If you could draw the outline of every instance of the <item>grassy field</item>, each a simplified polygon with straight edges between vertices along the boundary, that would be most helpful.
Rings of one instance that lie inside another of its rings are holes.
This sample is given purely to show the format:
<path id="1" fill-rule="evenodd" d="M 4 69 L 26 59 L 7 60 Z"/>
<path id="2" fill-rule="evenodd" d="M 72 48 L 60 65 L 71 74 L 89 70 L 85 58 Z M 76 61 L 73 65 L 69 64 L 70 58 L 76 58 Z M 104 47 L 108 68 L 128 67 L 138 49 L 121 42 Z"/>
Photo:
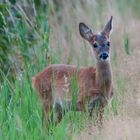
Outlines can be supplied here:
<path id="1" fill-rule="evenodd" d="M 0 55 L 0 136 L 0 140 L 20 140 L 24 139 L 31 140 L 80 140 L 93 140 L 91 139 L 104 140 L 139 140 L 140 134 L 140 80 L 140 71 L 139 67 L 140 61 L 140 41 L 139 37 L 140 27 L 140 12 L 139 8 L 140 2 L 139 0 L 119 0 L 121 1 L 114 0 L 100 1 L 90 0 L 86 1 L 82 0 L 78 1 L 70 0 L 57 1 L 57 0 L 42 1 L 40 2 L 36 0 L 32 1 L 23 0 L 23 4 L 21 1 L 13 2 L 7 1 L 4 3 L 0 4 Z M 115 94 L 111 103 L 105 109 L 105 120 L 103 128 L 100 131 L 94 124 L 94 118 L 89 118 L 87 112 L 70 112 L 65 115 L 61 123 L 56 126 L 51 123 L 48 131 L 46 127 L 41 102 L 32 87 L 31 78 L 38 72 L 51 63 L 57 63 L 74 64 L 78 66 L 88 66 L 95 65 L 95 59 L 89 44 L 82 39 L 79 34 L 78 27 L 79 22 L 84 22 L 92 28 L 94 33 L 100 31 L 112 14 L 114 18 L 113 31 L 111 38 L 111 61 L 113 69 Z"/>

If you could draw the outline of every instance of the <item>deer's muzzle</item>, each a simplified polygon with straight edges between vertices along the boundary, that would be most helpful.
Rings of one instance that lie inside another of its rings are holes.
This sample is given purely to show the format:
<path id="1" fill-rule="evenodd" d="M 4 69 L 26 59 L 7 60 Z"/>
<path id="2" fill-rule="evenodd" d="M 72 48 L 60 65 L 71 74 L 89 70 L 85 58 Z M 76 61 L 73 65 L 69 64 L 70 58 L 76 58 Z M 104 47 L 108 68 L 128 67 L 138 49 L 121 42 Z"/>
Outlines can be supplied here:
<path id="1" fill-rule="evenodd" d="M 100 57 L 100 59 L 106 60 L 109 56 L 107 52 L 102 52 L 104 53 L 101 53 L 99 57 Z"/>

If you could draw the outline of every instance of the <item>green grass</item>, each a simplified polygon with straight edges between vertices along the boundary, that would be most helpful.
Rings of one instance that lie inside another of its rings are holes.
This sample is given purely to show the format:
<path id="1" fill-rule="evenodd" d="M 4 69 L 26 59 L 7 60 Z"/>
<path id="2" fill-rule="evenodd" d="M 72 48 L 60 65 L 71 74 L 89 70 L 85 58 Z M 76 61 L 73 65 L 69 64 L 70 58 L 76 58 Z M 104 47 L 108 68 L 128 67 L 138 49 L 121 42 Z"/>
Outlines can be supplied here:
<path id="1" fill-rule="evenodd" d="M 83 112 L 82 113 L 71 111 L 67 113 L 64 116 L 61 123 L 56 126 L 52 123 L 49 127 L 49 131 L 47 131 L 43 117 L 42 106 L 39 99 L 38 98 L 37 94 L 33 91 L 31 84 L 31 79 L 28 79 L 28 76 L 25 75 L 21 80 L 17 80 L 16 79 L 14 83 L 12 83 L 5 77 L 4 76 L 4 81 L 0 90 L 0 123 L 0 139 L 4 140 L 7 139 L 14 140 L 18 139 L 20 140 L 25 139 L 29 139 L 40 140 L 44 138 L 47 140 L 53 140 L 72 139 L 73 135 L 80 132 L 80 131 L 86 127 L 87 127 L 89 119 L 88 114 L 89 113 Z M 124 86 L 120 79 L 118 79 L 117 84 L 116 91 L 115 96 L 112 102 L 111 107 L 106 107 L 105 114 L 106 117 L 109 117 L 110 112 L 113 112 L 115 116 L 119 113 L 117 112 L 120 102 L 121 92 Z M 74 81 L 72 85 L 75 87 L 76 85 Z M 94 119 L 93 117 L 93 121 L 94 123 Z"/>
<path id="2" fill-rule="evenodd" d="M 56 126 L 54 124 L 50 125 L 50 129 L 51 131 L 47 133 L 47 131 L 45 127 L 45 123 L 43 120 L 42 111 L 42 107 L 39 99 L 38 98 L 37 94 L 32 90 L 31 82 L 26 76 L 21 80 L 16 80 L 15 83 L 10 83 L 13 85 L 9 85 L 9 82 L 10 81 L 6 80 L 6 77 L 1 88 L 0 93 L 0 100 L 1 98 L 0 107 L 0 123 L 1 121 L 0 130 L 0 135 L 2 140 L 7 139 L 13 140 L 18 139 L 34 139 L 38 140 L 43 138 L 44 137 L 47 139 L 65 139 L 65 137 L 69 139 L 73 136 L 70 134 L 81 131 L 79 130 L 85 126 L 86 126 L 87 117 L 86 114 L 82 113 L 70 112 L 65 115 L 64 118 L 60 124 Z M 46 130 L 46 132 L 43 131 Z"/>
<path id="3" fill-rule="evenodd" d="M 37 139 L 41 137 L 42 129 L 42 125 L 41 112 L 41 108 L 39 102 L 38 102 L 36 97 L 31 89 L 31 85 L 29 81 L 27 80 L 27 76 L 26 78 L 19 81 L 17 79 L 11 89 L 7 81 L 4 81 L 4 82 L 1 89 L 1 96 L 0 94 L 1 100 L 1 105 L 0 103 L 1 109 L 0 117 L 1 127 L 1 138 L 4 139 L 28 139 L 28 138 L 32 139 L 35 137 Z M 34 135 L 31 135 L 32 132 L 34 132 Z"/>
<path id="4" fill-rule="evenodd" d="M 28 13 L 22 11 L 22 9 L 19 10 L 15 4 L 13 8 L 13 6 L 9 1 L 4 4 L 0 4 L 0 34 L 0 51 L 1 56 L 0 61 L 0 116 L 0 140 L 26 140 L 43 140 L 41 139 L 50 140 L 68 140 L 72 139 L 74 135 L 78 134 L 82 130 L 87 127 L 90 120 L 94 122 L 94 118 L 90 119 L 87 112 L 77 112 L 71 111 L 67 113 L 63 116 L 62 122 L 56 126 L 54 123 L 50 124 L 48 129 L 45 122 L 43 110 L 41 102 L 36 92 L 32 89 L 31 79 L 37 72 L 41 70 L 50 63 L 61 63 L 61 49 L 59 54 L 53 50 L 53 48 L 48 48 L 50 32 L 50 28 L 48 24 L 48 9 L 44 10 L 43 6 L 37 0 L 33 0 L 35 1 L 29 6 L 33 7 L 35 4 L 35 9 L 36 17 L 34 14 L 33 19 L 30 19 Z M 127 82 L 122 79 L 117 72 L 115 76 L 115 94 L 111 104 L 111 106 L 107 106 L 105 110 L 105 118 L 109 118 L 112 113 L 114 116 L 119 114 L 118 110 L 119 110 L 121 105 L 123 101 L 123 96 L 125 91 L 125 87 Z M 87 55 L 88 51 L 85 45 L 81 53 L 82 57 L 76 56 L 78 65 L 87 65 L 89 64 Z M 104 6 L 104 2 L 99 2 L 96 8 L 99 12 L 96 16 L 96 11 L 94 11 L 95 16 L 91 18 L 96 18 L 99 16 L 103 17 Z M 125 14 L 124 11 L 128 10 L 127 0 L 125 0 L 115 5 L 120 11 Z M 130 39 L 128 34 L 125 34 L 124 39 L 124 44 L 126 53 L 130 55 Z M 71 82 L 73 96 L 75 97 L 75 93 L 77 93 L 77 79 L 72 79 Z M 115 66 L 116 70 L 119 64 L 117 60 L 118 58 L 117 51 L 114 51 L 113 60 L 114 68 Z M 68 55 L 66 63 L 71 64 L 74 58 L 73 53 L 74 48 Z M 75 103 L 77 99 L 73 98 L 73 103 Z M 133 3 L 132 7 L 136 7 L 137 5 Z M 89 8 L 88 12 L 93 13 Z M 44 8 L 49 8 L 48 5 Z M 8 17 L 11 21 L 9 23 Z M 45 59 L 49 57 L 49 60 Z M 20 56 L 20 59 L 17 57 Z"/>
<path id="5" fill-rule="evenodd" d="M 125 33 L 124 41 L 125 51 L 127 55 L 130 55 L 130 41 L 129 37 L 127 33 Z"/>

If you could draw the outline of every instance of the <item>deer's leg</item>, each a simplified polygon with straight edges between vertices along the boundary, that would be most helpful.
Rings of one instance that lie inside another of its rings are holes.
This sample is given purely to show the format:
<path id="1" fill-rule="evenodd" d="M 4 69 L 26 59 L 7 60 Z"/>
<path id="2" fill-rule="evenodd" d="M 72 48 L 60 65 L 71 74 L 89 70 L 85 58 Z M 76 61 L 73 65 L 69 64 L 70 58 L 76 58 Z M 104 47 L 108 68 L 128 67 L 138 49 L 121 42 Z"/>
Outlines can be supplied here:
<path id="1" fill-rule="evenodd" d="M 98 124 L 100 128 L 103 124 L 103 119 L 104 111 L 105 101 L 104 97 L 100 95 L 101 96 L 99 96 L 95 98 L 92 98 L 94 99 L 89 102 L 89 108 L 88 106 L 89 110 L 89 115 L 91 118 L 94 114 L 96 118 L 97 116 L 96 124 L 97 122 L 97 126 Z"/>
<path id="2" fill-rule="evenodd" d="M 98 116 L 99 114 L 98 118 L 97 123 L 99 127 L 102 127 L 103 123 L 104 115 L 104 107 L 102 106 L 99 107 L 99 111 Z"/>
<path id="3" fill-rule="evenodd" d="M 51 119 L 52 106 L 51 102 L 49 105 L 49 103 L 45 103 L 44 107 L 45 111 L 44 115 L 45 121 L 47 125 L 48 128 L 49 124 L 49 123 Z"/>
<path id="4" fill-rule="evenodd" d="M 85 110 L 84 106 L 85 108 L 84 103 L 84 93 L 80 92 L 82 91 L 80 89 L 79 93 L 76 106 L 76 110 L 79 111 L 84 111 Z"/>
<path id="5" fill-rule="evenodd" d="M 97 123 L 98 121 L 98 126 L 101 127 L 102 127 L 103 123 L 104 115 L 104 108 L 107 103 L 106 99 L 102 96 L 100 96 L 99 99 L 99 105 L 98 116 Z"/>
<path id="6" fill-rule="evenodd" d="M 56 117 L 57 120 L 55 120 L 59 123 L 62 119 L 62 114 L 63 116 L 62 112 L 63 114 L 62 109 L 62 108 L 60 104 L 58 103 L 56 103 L 55 106 L 56 115 L 57 119 Z"/>
<path id="7" fill-rule="evenodd" d="M 50 118 L 51 114 L 52 106 L 49 102 L 49 105 L 47 101 L 48 100 L 44 101 L 43 105 L 42 118 L 43 133 L 43 139 L 45 139 L 46 135 L 47 132 L 48 134 L 51 130 L 49 126 L 50 126 Z"/>
<path id="8" fill-rule="evenodd" d="M 76 111 L 83 111 L 84 110 L 84 106 L 83 101 L 79 101 L 77 102 Z"/>
<path id="9" fill-rule="evenodd" d="M 92 117 L 94 112 L 96 115 L 97 113 L 97 111 L 99 107 L 100 102 L 99 104 L 99 97 L 92 97 L 89 102 L 88 107 L 89 116 Z"/>
<path id="10" fill-rule="evenodd" d="M 61 105 L 59 103 L 55 103 L 52 108 L 49 120 L 51 124 L 52 123 L 56 125 L 58 124 L 56 123 L 59 123 L 62 119 L 63 114 Z"/>
<path id="11" fill-rule="evenodd" d="M 47 90 L 42 93 L 42 98 L 44 110 L 44 118 L 46 126 L 48 127 L 50 122 L 52 121 L 50 121 L 51 119 L 52 105 L 53 105 L 52 98 L 53 98 L 51 94 L 51 90 L 49 93 Z"/>

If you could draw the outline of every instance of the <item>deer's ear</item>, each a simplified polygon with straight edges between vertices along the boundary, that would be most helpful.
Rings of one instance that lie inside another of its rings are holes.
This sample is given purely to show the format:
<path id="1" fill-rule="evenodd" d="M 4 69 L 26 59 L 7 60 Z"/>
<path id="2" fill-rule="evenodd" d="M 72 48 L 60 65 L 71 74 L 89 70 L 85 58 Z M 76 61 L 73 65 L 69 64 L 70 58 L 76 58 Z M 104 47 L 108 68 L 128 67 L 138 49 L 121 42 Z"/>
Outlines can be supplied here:
<path id="1" fill-rule="evenodd" d="M 110 33 L 111 35 L 112 29 L 112 25 L 113 27 L 112 22 L 113 16 L 111 16 L 111 17 L 107 24 L 106 24 L 102 33 L 109 37 Z"/>
<path id="2" fill-rule="evenodd" d="M 94 35 L 93 34 L 90 28 L 83 23 L 80 23 L 79 26 L 79 31 L 81 36 L 85 39 L 89 41 L 91 41 Z"/>

